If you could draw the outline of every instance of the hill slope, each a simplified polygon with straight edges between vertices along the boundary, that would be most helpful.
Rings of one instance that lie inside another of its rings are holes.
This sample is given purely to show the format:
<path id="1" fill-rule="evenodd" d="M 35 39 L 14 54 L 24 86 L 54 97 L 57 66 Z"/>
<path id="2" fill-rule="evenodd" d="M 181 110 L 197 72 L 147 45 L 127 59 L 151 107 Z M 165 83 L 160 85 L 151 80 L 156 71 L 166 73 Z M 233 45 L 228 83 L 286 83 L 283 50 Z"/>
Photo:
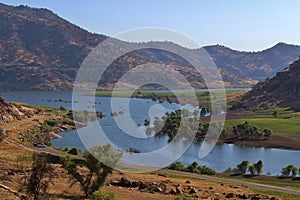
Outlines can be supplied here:
<path id="1" fill-rule="evenodd" d="M 39 9 L 22 6 L 15 7 L 0 4 L 0 86 L 1 90 L 70 90 L 76 76 L 76 73 L 82 62 L 89 52 L 101 42 L 107 38 L 107 36 L 89 33 L 77 26 L 66 21 L 47 9 Z M 267 77 L 271 77 L 297 59 L 300 54 L 300 47 L 281 43 L 271 48 L 260 52 L 244 52 L 236 51 L 220 45 L 204 47 L 215 61 L 220 70 L 224 80 L 229 86 L 254 83 Z M 112 87 L 114 83 L 129 69 L 141 64 L 149 62 L 157 62 L 172 65 L 189 80 L 194 87 L 203 87 L 204 85 L 200 76 L 192 70 L 187 62 L 181 58 L 171 53 L 153 49 L 147 49 L 132 53 L 123 56 L 114 62 L 104 75 L 100 82 L 102 87 Z M 198 51 L 190 50 L 192 55 Z M 167 42 L 161 45 L 172 45 Z M 172 48 L 179 48 L 176 44 Z"/>
<path id="2" fill-rule="evenodd" d="M 0 97 L 0 124 L 4 124 L 18 119 L 18 120 L 20 119 L 32 117 L 34 115 L 42 112 L 42 110 L 37 108 L 30 108 L 26 107 L 16 104 L 6 102 L 5 100 Z"/>
<path id="3" fill-rule="evenodd" d="M 273 78 L 260 83 L 255 86 L 252 91 L 250 91 L 243 96 L 242 97 L 239 103 L 234 106 L 234 108 L 244 108 L 248 109 L 252 107 L 267 106 L 277 106 L 290 107 L 298 110 L 300 107 L 300 59 L 291 65 L 287 68 L 282 71 L 277 73 L 277 75 Z"/>

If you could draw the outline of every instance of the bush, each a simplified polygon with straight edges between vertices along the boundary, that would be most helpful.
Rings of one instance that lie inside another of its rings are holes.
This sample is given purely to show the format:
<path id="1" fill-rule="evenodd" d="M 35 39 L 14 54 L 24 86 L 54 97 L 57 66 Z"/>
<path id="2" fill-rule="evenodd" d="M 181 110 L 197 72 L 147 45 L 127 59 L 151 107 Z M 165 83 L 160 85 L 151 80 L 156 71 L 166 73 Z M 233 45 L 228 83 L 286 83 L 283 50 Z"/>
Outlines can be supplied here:
<path id="1" fill-rule="evenodd" d="M 204 165 L 203 166 L 199 166 L 198 169 L 199 170 L 201 174 L 212 175 L 216 175 L 216 171 Z"/>
<path id="2" fill-rule="evenodd" d="M 75 126 L 75 124 L 73 120 L 69 119 L 64 119 L 63 122 L 63 124 L 72 125 L 70 126 Z"/>
<path id="3" fill-rule="evenodd" d="M 183 195 L 181 195 L 175 198 L 175 200 L 196 200 L 197 198 L 192 197 L 185 194 Z"/>
<path id="4" fill-rule="evenodd" d="M 175 162 L 171 164 L 168 168 L 173 170 L 184 171 L 185 170 L 185 166 L 180 162 Z"/>
<path id="5" fill-rule="evenodd" d="M 78 149 L 74 147 L 75 148 L 70 149 L 68 152 L 69 154 L 76 155 L 80 155 L 81 153 L 82 152 Z"/>
<path id="6" fill-rule="evenodd" d="M 115 200 L 116 198 L 115 199 L 115 194 L 112 192 L 106 192 L 101 190 L 97 190 L 99 191 L 95 191 L 91 196 L 91 199 L 96 200 Z"/>
<path id="7" fill-rule="evenodd" d="M 298 172 L 298 168 L 293 165 L 289 165 L 286 167 L 282 168 L 281 173 L 281 175 L 287 177 L 291 176 L 294 177 L 296 176 Z"/>
<path id="8" fill-rule="evenodd" d="M 61 105 L 59 109 L 62 111 L 65 111 L 66 109 L 66 108 L 62 106 Z"/>
<path id="9" fill-rule="evenodd" d="M 46 124 L 53 127 L 55 124 L 56 126 L 56 121 L 55 120 L 47 119 L 49 120 L 45 120 Z"/>

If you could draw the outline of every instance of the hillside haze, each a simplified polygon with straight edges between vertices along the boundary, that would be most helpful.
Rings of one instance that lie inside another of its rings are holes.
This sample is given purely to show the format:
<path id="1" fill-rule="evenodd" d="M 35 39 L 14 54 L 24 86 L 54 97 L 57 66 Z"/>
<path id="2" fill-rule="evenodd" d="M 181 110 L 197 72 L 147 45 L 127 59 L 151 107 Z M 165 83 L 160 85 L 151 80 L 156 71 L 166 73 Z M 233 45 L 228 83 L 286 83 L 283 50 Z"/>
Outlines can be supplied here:
<path id="1" fill-rule="evenodd" d="M 1 90 L 71 90 L 76 76 L 77 71 L 84 59 L 92 49 L 108 37 L 104 35 L 90 33 L 75 25 L 61 18 L 52 12 L 46 9 L 39 9 L 22 6 L 15 7 L 0 4 L 0 84 Z M 227 86 L 239 86 L 253 84 L 268 77 L 272 77 L 297 59 L 300 54 L 300 46 L 290 45 L 284 43 L 280 43 L 271 48 L 260 52 L 246 52 L 236 51 L 220 45 L 210 46 L 204 47 L 213 59 L 220 70 L 226 85 Z M 138 65 L 153 62 L 168 64 L 173 67 L 185 76 L 192 86 L 196 88 L 206 87 L 201 77 L 190 65 L 187 61 L 172 53 L 156 49 L 144 49 L 127 54 L 117 59 L 108 69 L 104 74 L 100 81 L 101 88 L 109 89 L 113 88 L 114 83 L 125 73 Z M 172 43 L 166 42 L 160 45 L 170 45 L 174 48 L 182 48 Z M 197 50 L 188 50 L 193 54 L 197 54 Z"/>

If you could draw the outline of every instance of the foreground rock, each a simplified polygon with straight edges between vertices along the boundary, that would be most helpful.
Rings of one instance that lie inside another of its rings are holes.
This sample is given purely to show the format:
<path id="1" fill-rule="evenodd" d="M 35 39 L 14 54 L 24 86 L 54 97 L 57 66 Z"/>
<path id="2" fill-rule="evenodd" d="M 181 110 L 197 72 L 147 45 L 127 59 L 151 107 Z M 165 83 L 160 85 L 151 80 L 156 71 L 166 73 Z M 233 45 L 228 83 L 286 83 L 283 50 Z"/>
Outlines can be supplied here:
<path id="1" fill-rule="evenodd" d="M 119 187 L 128 188 L 132 191 L 132 190 L 136 190 L 140 192 L 145 192 L 153 194 L 158 193 L 156 194 L 172 195 L 176 196 L 181 195 L 202 199 L 238 199 L 261 200 L 280 200 L 277 198 L 266 195 L 256 194 L 247 194 L 242 192 L 239 187 L 227 186 L 227 187 L 233 189 L 229 192 L 221 192 L 223 193 L 216 192 L 214 187 L 209 187 L 204 190 L 203 188 L 197 188 L 197 186 L 192 186 L 190 182 L 186 185 L 176 184 L 169 180 L 163 180 L 159 182 L 135 181 L 130 181 L 127 177 L 123 176 L 118 180 L 111 180 L 107 185 Z M 225 187 L 223 183 L 223 187 Z"/>

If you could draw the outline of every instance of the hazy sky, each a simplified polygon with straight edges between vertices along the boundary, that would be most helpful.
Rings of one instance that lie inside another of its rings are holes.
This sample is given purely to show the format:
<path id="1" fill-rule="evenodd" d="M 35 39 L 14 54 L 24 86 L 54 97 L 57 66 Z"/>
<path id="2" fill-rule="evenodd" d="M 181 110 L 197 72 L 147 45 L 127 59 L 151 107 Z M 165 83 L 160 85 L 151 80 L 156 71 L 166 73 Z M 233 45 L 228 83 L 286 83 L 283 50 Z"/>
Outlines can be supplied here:
<path id="1" fill-rule="evenodd" d="M 21 4 L 36 7 L 43 7 L 51 10 L 60 16 L 92 32 L 104 34 L 112 36 L 117 33 L 132 29 L 144 27 L 159 27 L 171 29 L 178 31 L 191 38 L 201 45 L 221 44 L 234 49 L 255 51 L 264 49 L 272 46 L 279 42 L 291 43 L 300 45 L 300 0 L 294 0 L 209 0 L 136 0 L 41 0 L 0 0 L 4 4 L 17 5 Z"/>

